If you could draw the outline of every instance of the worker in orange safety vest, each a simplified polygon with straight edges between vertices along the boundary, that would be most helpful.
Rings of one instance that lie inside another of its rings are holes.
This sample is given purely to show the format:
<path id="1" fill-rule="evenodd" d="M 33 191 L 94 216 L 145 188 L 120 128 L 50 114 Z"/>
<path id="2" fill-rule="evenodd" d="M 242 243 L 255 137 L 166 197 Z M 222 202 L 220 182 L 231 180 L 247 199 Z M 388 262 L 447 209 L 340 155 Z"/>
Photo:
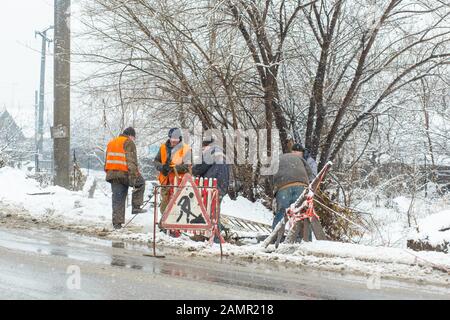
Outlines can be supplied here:
<path id="1" fill-rule="evenodd" d="M 112 192 L 112 207 L 113 211 L 112 216 L 113 225 L 114 229 L 121 229 L 125 221 L 126 199 L 128 195 L 128 188 L 133 186 L 132 201 L 132 214 L 139 214 L 147 211 L 142 209 L 145 187 L 145 181 L 140 172 L 138 167 L 137 152 L 135 143 L 136 133 L 134 128 L 129 127 L 120 136 L 113 139 L 109 142 L 107 147 L 105 165 L 104 169 L 106 173 L 106 180 L 111 184 Z"/>
<path id="2" fill-rule="evenodd" d="M 168 136 L 169 138 L 165 143 L 161 145 L 160 149 L 154 161 L 156 169 L 160 172 L 158 178 L 159 181 L 162 186 L 169 186 L 178 185 L 182 180 L 184 175 L 192 170 L 192 152 L 190 146 L 183 141 L 181 130 L 177 128 L 173 128 L 169 132 Z M 161 204 L 160 209 L 163 214 L 170 200 L 171 193 L 174 191 L 169 187 L 161 187 Z"/>

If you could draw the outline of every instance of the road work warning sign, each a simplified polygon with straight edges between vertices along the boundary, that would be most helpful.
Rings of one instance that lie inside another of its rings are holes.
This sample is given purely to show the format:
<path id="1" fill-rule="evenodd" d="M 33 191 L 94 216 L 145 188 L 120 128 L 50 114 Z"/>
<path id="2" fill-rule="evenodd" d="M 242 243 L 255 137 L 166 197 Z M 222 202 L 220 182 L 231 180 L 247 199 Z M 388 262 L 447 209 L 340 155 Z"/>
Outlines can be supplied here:
<path id="1" fill-rule="evenodd" d="M 176 189 L 174 195 L 171 199 L 161 220 L 161 227 L 167 229 L 178 229 L 182 230 L 197 229 L 208 229 L 212 227 L 209 215 L 208 215 L 198 188 L 195 183 L 191 175 L 186 174 L 180 184 Z"/>

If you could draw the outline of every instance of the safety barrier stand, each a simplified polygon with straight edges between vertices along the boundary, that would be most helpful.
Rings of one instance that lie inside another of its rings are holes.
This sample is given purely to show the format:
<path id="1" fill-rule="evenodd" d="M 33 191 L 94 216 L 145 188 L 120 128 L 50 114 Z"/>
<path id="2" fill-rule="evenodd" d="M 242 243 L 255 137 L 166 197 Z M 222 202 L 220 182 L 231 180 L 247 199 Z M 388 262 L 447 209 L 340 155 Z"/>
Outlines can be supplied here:
<path id="1" fill-rule="evenodd" d="M 209 243 L 212 244 L 217 237 L 220 245 L 221 259 L 223 258 L 223 250 L 222 245 L 225 241 L 222 236 L 219 228 L 220 222 L 220 194 L 217 185 L 217 179 L 199 178 L 194 178 L 189 174 L 185 174 L 183 178 L 179 184 L 167 185 L 159 185 L 154 187 L 154 197 L 153 248 L 153 255 L 145 255 L 150 257 L 163 258 L 166 256 L 156 254 L 156 224 L 161 229 L 179 233 L 184 232 L 209 236 Z M 170 200 L 160 220 L 158 218 L 158 195 L 163 188 L 169 188 Z"/>

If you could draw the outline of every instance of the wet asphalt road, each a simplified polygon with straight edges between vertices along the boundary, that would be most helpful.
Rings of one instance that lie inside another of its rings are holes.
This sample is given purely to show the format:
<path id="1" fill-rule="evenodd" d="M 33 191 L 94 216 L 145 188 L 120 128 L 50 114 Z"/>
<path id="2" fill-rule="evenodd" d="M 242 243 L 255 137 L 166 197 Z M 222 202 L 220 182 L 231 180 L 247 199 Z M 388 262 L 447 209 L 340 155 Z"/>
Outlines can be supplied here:
<path id="1" fill-rule="evenodd" d="M 168 254 L 165 259 L 156 259 L 143 256 L 149 249 L 143 246 L 131 246 L 127 244 L 45 229 L 19 230 L 0 227 L 0 299 L 121 299 L 220 300 L 224 299 L 237 300 L 322 299 L 450 299 L 449 291 L 441 288 L 422 287 L 411 284 L 383 281 L 380 290 L 368 290 L 367 279 L 306 270 L 299 272 L 277 270 L 272 266 L 233 264 L 226 260 L 222 262 L 215 258 L 208 260 L 189 257 L 172 257 Z"/>

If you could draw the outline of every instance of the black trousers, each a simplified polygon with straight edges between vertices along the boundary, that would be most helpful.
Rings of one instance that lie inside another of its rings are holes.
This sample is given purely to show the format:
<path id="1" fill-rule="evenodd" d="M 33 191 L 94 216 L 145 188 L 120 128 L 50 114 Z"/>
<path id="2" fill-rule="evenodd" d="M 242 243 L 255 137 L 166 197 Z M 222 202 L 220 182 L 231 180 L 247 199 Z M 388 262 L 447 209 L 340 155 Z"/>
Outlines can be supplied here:
<path id="1" fill-rule="evenodd" d="M 128 190 L 129 186 L 124 184 L 112 182 L 111 184 L 112 192 L 112 219 L 113 225 L 124 224 L 125 222 L 126 198 L 127 200 Z M 140 208 L 143 204 L 145 188 L 145 181 L 141 176 L 136 183 L 132 195 L 132 204 L 133 208 Z"/>

